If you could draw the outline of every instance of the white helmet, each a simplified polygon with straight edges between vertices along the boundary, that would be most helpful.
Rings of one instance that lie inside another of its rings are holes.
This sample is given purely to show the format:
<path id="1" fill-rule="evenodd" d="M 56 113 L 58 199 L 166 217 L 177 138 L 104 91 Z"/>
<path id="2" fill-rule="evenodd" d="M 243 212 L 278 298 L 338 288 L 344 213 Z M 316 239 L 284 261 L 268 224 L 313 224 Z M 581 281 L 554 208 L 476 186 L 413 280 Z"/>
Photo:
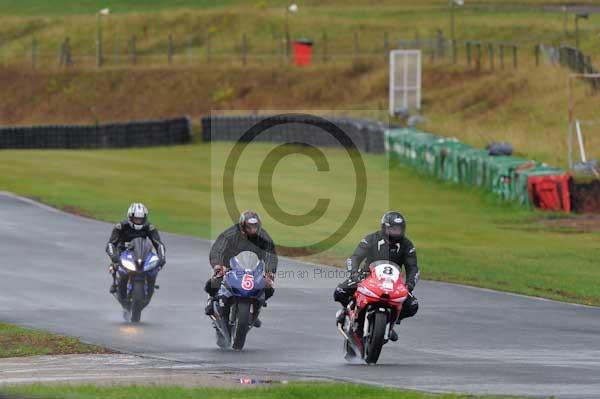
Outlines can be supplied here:
<path id="1" fill-rule="evenodd" d="M 136 230 L 140 230 L 146 225 L 148 216 L 148 211 L 146 207 L 141 203 L 132 203 L 129 207 L 127 214 L 128 218 L 128 222 L 130 226 Z"/>

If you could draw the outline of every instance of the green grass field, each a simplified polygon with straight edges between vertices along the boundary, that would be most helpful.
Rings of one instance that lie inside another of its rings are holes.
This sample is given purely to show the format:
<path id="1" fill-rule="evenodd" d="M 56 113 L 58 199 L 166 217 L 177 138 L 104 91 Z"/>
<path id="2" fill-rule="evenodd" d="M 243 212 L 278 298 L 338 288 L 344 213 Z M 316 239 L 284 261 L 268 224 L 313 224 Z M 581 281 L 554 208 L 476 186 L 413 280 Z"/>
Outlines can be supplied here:
<path id="1" fill-rule="evenodd" d="M 81 343 L 78 339 L 70 337 L 64 337 L 32 329 L 19 327 L 10 324 L 0 323 L 0 358 L 27 356 L 42 355 L 74 354 L 91 353 L 110 353 L 98 346 Z"/>
<path id="2" fill-rule="evenodd" d="M 186 114 L 196 118 L 216 109 L 387 109 L 388 66 L 384 58 L 384 32 L 393 48 L 399 39 L 430 38 L 440 29 L 448 36 L 450 20 L 446 0 L 382 0 L 375 8 L 366 0 L 303 1 L 299 12 L 289 18 L 291 38 L 306 37 L 314 39 L 315 66 L 300 69 L 282 64 L 286 1 L 227 1 L 161 0 L 141 1 L 61 0 L 52 3 L 39 0 L 0 1 L 0 66 L 0 82 L 11 94 L 0 99 L 0 124 L 90 123 L 166 117 Z M 439 135 L 452 136 L 480 148 L 492 141 L 510 141 L 520 157 L 535 159 L 559 167 L 567 167 L 567 69 L 547 65 L 533 68 L 533 44 L 575 44 L 573 14 L 564 14 L 491 1 L 478 1 L 456 11 L 456 39 L 522 43 L 518 70 L 512 70 L 508 51 L 502 71 L 497 58 L 495 72 L 488 71 L 487 50 L 483 49 L 484 68 L 479 72 L 466 68 L 465 47 L 459 46 L 459 66 L 448 65 L 449 58 L 433 63 L 425 53 L 423 113 L 427 120 L 423 127 Z M 578 84 L 575 91 L 576 117 L 597 122 L 584 131 L 588 158 L 600 157 L 600 125 L 597 120 L 597 96 L 591 96 L 587 85 Z M 600 14 L 591 14 L 589 20 L 580 20 L 581 48 L 594 59 L 600 51 L 597 30 Z M 110 6 L 112 14 L 102 20 L 104 50 L 107 66 L 99 71 L 95 66 L 96 11 Z M 67 35 L 70 40 L 76 67 L 56 71 L 58 48 Z M 127 55 L 128 41 L 133 33 L 137 38 L 138 64 L 131 66 Z M 247 33 L 248 66 L 241 66 L 242 33 Z M 167 66 L 167 39 L 170 32 L 173 38 L 174 64 Z M 35 36 L 37 53 L 37 71 L 31 71 L 31 45 Z M 529 0 L 524 5 L 563 4 L 558 1 Z M 329 63 L 322 64 L 326 46 Z M 327 33 L 327 47 L 322 34 Z M 212 58 L 208 64 L 208 47 Z"/>
<path id="3" fill-rule="evenodd" d="M 32 395 L 36 397 L 70 399 L 80 398 L 93 399 L 188 399 L 194 398 L 213 399 L 277 399 L 281 398 L 308 399 L 326 399 L 333 398 L 356 399 L 360 398 L 387 399 L 473 399 L 481 398 L 492 399 L 501 397 L 445 394 L 437 395 L 403 391 L 350 384 L 316 383 L 293 383 L 284 385 L 265 387 L 255 387 L 244 389 L 195 388 L 171 387 L 107 387 L 84 386 L 55 386 L 33 385 L 17 387 L 10 387 L 6 392 L 17 394 Z"/>
<path id="4" fill-rule="evenodd" d="M 84 54 L 93 58 L 95 49 L 96 13 L 101 8 L 110 7 L 112 14 L 103 19 L 103 43 L 109 62 L 117 46 L 124 60 L 129 38 L 135 33 L 138 38 L 136 48 L 140 55 L 153 54 L 164 64 L 166 60 L 167 36 L 172 33 L 175 53 L 181 54 L 184 60 L 190 51 L 197 57 L 203 56 L 207 47 L 206 34 L 212 34 L 210 47 L 215 56 L 224 52 L 235 54 L 240 52 L 242 34 L 247 33 L 249 52 L 280 54 L 286 16 L 285 1 L 194 0 L 108 1 L 89 0 L 85 1 L 63 0 L 52 2 L 37 0 L 7 0 L 0 3 L 0 15 L 4 18 L 0 29 L 0 55 L 6 63 L 12 60 L 28 60 L 33 36 L 37 41 L 40 63 L 43 56 L 55 59 L 60 44 L 68 35 L 74 56 Z M 302 2 L 298 13 L 289 18 L 289 27 L 292 38 L 307 37 L 315 40 L 315 53 L 320 54 L 324 48 L 323 32 L 328 36 L 327 48 L 331 54 L 342 53 L 351 59 L 355 50 L 355 33 L 359 40 L 358 50 L 364 53 L 376 51 L 383 55 L 384 32 L 387 32 L 392 47 L 398 39 L 431 38 L 441 29 L 448 38 L 450 29 L 450 17 L 446 1 L 382 1 L 374 8 L 369 1 L 357 0 L 343 2 L 338 0 Z M 574 43 L 573 15 L 568 15 L 566 32 L 563 12 L 546 12 L 520 7 L 482 7 L 487 1 L 456 10 L 456 38 L 460 40 L 472 40 L 534 44 L 540 42 L 549 44 Z M 590 20 L 581 22 L 581 48 L 592 55 L 598 54 L 598 42 L 595 27 L 599 17 L 591 13 Z M 523 51 L 521 57 L 531 57 L 531 51 Z M 542 4 L 539 0 L 528 4 Z M 191 39 L 191 50 L 186 49 Z"/>
<path id="5" fill-rule="evenodd" d="M 387 173 L 383 156 L 364 155 L 367 172 L 367 204 L 354 229 L 334 248 L 318 256 L 322 262 L 341 264 L 363 235 L 378 228 L 380 215 L 390 208 L 401 209 L 408 221 L 408 234 L 418 249 L 423 279 L 441 280 L 587 304 L 600 304 L 600 291 L 597 286 L 600 275 L 597 261 L 600 255 L 599 232 L 580 232 L 569 228 L 549 227 L 543 222 L 558 215 L 526 211 L 510 203 L 502 203 L 490 194 L 437 181 L 408 169 L 397 169 Z M 221 198 L 223 165 L 232 146 L 228 142 L 153 149 L 86 151 L 0 151 L 0 189 L 11 191 L 108 221 L 120 220 L 130 201 L 143 201 L 150 208 L 152 221 L 162 230 L 204 237 L 214 237 L 231 222 Z M 300 214 L 310 210 L 318 198 L 331 198 L 331 203 L 323 218 L 308 228 L 292 228 L 276 221 L 259 204 L 257 176 L 258 167 L 273 146 L 256 144 L 248 148 L 241 161 L 243 167 L 236 176 L 236 195 L 240 209 L 255 208 L 263 214 L 265 226 L 279 245 L 290 246 L 308 245 L 329 234 L 347 215 L 354 197 L 354 176 L 345 152 L 337 149 L 323 150 L 332 168 L 329 172 L 317 172 L 314 163 L 304 155 L 289 155 L 276 166 L 273 181 L 273 192 L 278 203 L 284 211 Z M 391 192 L 385 191 L 389 177 Z"/>

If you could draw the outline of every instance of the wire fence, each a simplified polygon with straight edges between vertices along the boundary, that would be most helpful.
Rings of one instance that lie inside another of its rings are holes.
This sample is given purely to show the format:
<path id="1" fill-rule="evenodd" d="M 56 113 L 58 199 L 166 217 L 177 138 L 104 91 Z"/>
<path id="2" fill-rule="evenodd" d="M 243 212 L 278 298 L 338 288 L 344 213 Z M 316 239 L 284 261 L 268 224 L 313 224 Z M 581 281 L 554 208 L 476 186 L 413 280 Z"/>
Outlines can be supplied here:
<path id="1" fill-rule="evenodd" d="M 3 51 L 3 44 L 0 40 L 0 64 L 25 66 L 32 69 L 109 67 L 116 66 L 186 66 L 215 64 L 220 65 L 281 65 L 295 63 L 294 44 L 285 34 L 275 34 L 269 39 L 252 37 L 245 33 L 235 36 L 203 34 L 177 35 L 168 33 L 149 39 L 142 34 L 121 35 L 114 33 L 94 40 L 73 42 L 68 36 L 49 42 L 42 42 L 33 36 L 28 40 L 21 40 L 18 48 L 12 46 L 9 51 Z M 311 44 L 311 64 L 330 64 L 377 61 L 386 61 L 391 49 L 422 49 L 424 62 L 460 64 L 475 70 L 492 70 L 559 62 L 559 47 L 540 43 L 508 43 L 480 40 L 449 40 L 439 31 L 434 37 L 409 39 L 385 32 L 375 32 L 368 34 L 356 32 L 342 36 L 329 36 L 327 32 L 316 34 Z M 591 60 L 587 56 L 586 61 L 591 65 Z"/>
<path id="2" fill-rule="evenodd" d="M 0 39 L 0 65 L 26 65 L 31 68 L 38 69 L 57 67 L 75 67 L 146 66 L 185 66 L 207 64 L 253 65 L 290 64 L 294 62 L 294 41 L 286 38 L 286 35 L 273 34 L 272 38 L 253 38 L 245 33 L 236 37 L 217 34 L 192 34 L 187 36 L 167 34 L 149 39 L 143 35 L 133 34 L 126 37 L 114 34 L 110 38 L 104 37 L 101 40 L 75 43 L 67 36 L 57 41 L 42 43 L 35 37 L 21 43 L 17 49 L 13 47 L 8 51 L 2 51 L 2 43 Z M 330 38 L 324 31 L 311 42 L 311 64 L 344 63 L 373 60 L 386 60 L 388 52 L 400 41 L 391 39 L 387 33 L 366 35 L 357 33 L 341 37 Z"/>

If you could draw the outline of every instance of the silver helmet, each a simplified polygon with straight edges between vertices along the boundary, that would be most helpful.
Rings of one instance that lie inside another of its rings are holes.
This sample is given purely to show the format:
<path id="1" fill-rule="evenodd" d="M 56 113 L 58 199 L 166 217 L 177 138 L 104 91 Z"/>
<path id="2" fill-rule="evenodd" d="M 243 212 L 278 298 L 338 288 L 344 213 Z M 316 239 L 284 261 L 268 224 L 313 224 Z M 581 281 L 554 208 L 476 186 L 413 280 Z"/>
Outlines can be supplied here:
<path id="1" fill-rule="evenodd" d="M 141 230 L 147 223 L 148 215 L 148 211 L 146 207 L 141 203 L 132 203 L 129 207 L 127 214 L 129 224 L 133 229 L 137 230 Z"/>

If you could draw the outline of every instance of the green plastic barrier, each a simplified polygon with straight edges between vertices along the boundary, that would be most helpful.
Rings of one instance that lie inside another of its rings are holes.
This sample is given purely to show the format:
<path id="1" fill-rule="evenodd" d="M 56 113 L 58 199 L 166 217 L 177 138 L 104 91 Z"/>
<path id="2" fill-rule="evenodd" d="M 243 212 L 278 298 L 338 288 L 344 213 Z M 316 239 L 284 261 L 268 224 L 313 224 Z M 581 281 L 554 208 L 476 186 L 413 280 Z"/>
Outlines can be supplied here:
<path id="1" fill-rule="evenodd" d="M 441 137 L 415 129 L 403 128 L 396 128 L 385 131 L 387 149 L 390 159 L 426 172 L 441 179 L 461 184 L 480 187 L 493 192 L 505 200 L 514 200 L 525 206 L 531 207 L 527 185 L 528 177 L 538 175 L 559 175 L 565 173 L 562 169 L 552 168 L 530 160 L 526 160 L 512 156 L 490 156 L 486 150 L 474 148 L 458 141 L 457 139 Z"/>

